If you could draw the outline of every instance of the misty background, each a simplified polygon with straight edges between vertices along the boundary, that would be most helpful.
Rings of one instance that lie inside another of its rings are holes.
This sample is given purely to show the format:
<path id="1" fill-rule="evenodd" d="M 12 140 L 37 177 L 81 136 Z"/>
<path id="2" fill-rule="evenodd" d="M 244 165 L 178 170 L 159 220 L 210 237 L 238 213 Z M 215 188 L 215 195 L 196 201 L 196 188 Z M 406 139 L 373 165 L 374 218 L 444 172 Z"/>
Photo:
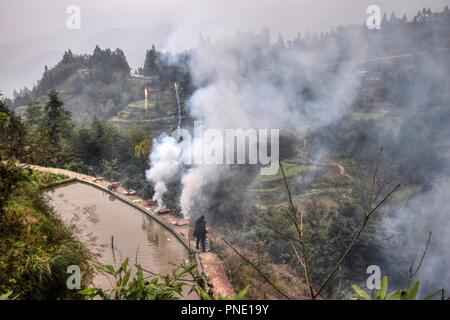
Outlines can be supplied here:
<path id="1" fill-rule="evenodd" d="M 394 11 L 400 14 L 406 13 L 409 19 L 417 12 L 416 8 L 429 7 L 434 11 L 442 9 L 447 1 L 443 0 L 404 0 L 394 1 L 380 0 L 376 2 L 356 0 L 331 1 L 321 0 L 285 0 L 281 3 L 273 0 L 249 1 L 226 0 L 212 1 L 201 0 L 188 2 L 179 0 L 168 1 L 160 0 L 145 1 L 133 0 L 124 3 L 118 0 L 104 1 L 58 1 L 44 0 L 36 1 L 14 0 L 3 0 L 0 4 L 0 87 L 4 96 L 11 97 L 13 90 L 32 86 L 42 75 L 45 65 L 51 67 L 58 62 L 65 50 L 70 49 L 75 53 L 91 53 L 97 44 L 101 47 L 120 48 L 124 51 L 131 68 L 136 68 L 142 64 L 146 49 L 155 44 L 158 49 L 178 51 L 189 49 L 197 45 L 200 35 L 214 39 L 240 31 L 244 32 L 249 31 L 257 32 L 263 27 L 269 27 L 275 40 L 279 32 L 287 39 L 293 39 L 298 32 L 318 32 L 327 31 L 336 26 L 351 23 L 364 23 L 367 17 L 366 10 L 370 4 L 380 5 L 383 13 L 389 14 Z M 68 16 L 66 10 L 69 5 L 78 5 L 81 10 L 81 30 L 67 30 L 66 23 Z"/>

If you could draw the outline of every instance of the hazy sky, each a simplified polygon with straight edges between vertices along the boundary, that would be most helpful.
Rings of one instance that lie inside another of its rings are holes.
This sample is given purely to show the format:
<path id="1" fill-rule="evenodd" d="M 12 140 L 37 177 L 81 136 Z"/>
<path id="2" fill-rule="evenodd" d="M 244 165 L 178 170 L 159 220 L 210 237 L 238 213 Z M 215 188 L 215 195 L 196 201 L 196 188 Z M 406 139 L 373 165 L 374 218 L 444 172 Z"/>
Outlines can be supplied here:
<path id="1" fill-rule="evenodd" d="M 429 7 L 433 10 L 441 10 L 450 0 L 304 0 L 125 0 L 0 0 L 0 44 L 21 40 L 65 30 L 67 16 L 66 9 L 71 3 L 81 7 L 82 33 L 88 36 L 110 29 L 120 28 L 129 30 L 147 28 L 153 25 L 164 24 L 172 25 L 177 32 L 173 39 L 178 43 L 170 45 L 181 47 L 188 44 L 191 39 L 197 39 L 200 32 L 206 35 L 224 32 L 232 32 L 238 29 L 244 31 L 257 31 L 263 26 L 269 26 L 274 33 L 282 32 L 288 39 L 300 31 L 322 31 L 343 23 L 366 21 L 366 7 L 371 4 L 379 5 L 387 14 L 394 11 L 399 15 L 406 13 L 410 19 L 420 7 Z"/>
<path id="2" fill-rule="evenodd" d="M 350 23 L 363 23 L 367 18 L 366 10 L 368 6 L 374 4 L 380 6 L 382 12 L 390 15 L 393 10 L 400 16 L 405 12 L 410 20 L 423 7 L 428 7 L 435 11 L 441 11 L 446 5 L 450 5 L 450 0 L 0 0 L 0 90 L 4 95 L 11 96 L 14 89 L 32 86 L 41 77 L 45 65 L 51 67 L 60 60 L 64 51 L 70 48 L 76 53 L 91 53 L 96 44 L 103 48 L 122 48 L 131 67 L 136 68 L 142 65 L 146 50 L 154 43 L 160 51 L 180 51 L 196 46 L 200 35 L 209 37 L 214 41 L 225 35 L 235 34 L 236 31 L 250 31 L 259 32 L 262 27 L 269 27 L 274 38 L 280 32 L 287 39 L 292 39 L 299 32 L 317 32 L 330 30 L 331 27 Z M 81 11 L 81 30 L 68 30 L 66 24 L 69 16 L 66 11 L 70 5 L 77 5 Z"/>

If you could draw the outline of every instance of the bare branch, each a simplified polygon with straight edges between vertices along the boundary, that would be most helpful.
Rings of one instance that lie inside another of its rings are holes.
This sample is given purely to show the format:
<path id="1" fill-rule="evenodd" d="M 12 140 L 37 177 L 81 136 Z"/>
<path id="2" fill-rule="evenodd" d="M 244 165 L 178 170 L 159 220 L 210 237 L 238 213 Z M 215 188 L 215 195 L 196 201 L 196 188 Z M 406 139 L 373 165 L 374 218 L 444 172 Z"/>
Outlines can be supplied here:
<path id="1" fill-rule="evenodd" d="M 284 181 L 287 191 L 292 212 L 295 213 L 296 210 L 293 204 L 292 198 L 290 190 L 288 186 L 287 180 L 282 164 L 280 160 L 279 163 L 279 164 Z"/>
<path id="2" fill-rule="evenodd" d="M 341 265 L 347 257 L 354 247 L 358 241 L 368 222 L 372 214 L 387 201 L 398 188 L 400 188 L 400 185 L 397 185 L 393 190 L 386 195 L 384 199 L 377 204 L 369 213 L 365 215 L 365 218 L 363 222 L 355 236 L 350 244 L 347 249 L 338 261 L 328 276 L 324 281 L 317 291 L 314 298 L 320 295 L 320 294 L 324 288 L 333 277 L 338 270 Z"/>
<path id="3" fill-rule="evenodd" d="M 309 291 L 311 299 L 315 299 L 315 294 L 312 285 L 312 280 L 310 271 L 309 266 L 309 262 L 307 250 L 304 242 L 303 235 L 303 215 L 301 211 L 300 213 L 301 217 L 300 221 L 301 225 L 299 227 L 296 213 L 297 211 L 292 200 L 291 194 L 287 180 L 281 161 L 280 160 L 279 164 L 283 177 L 285 185 L 288 195 L 289 199 L 290 207 L 292 211 L 291 218 L 293 223 L 295 227 L 300 241 L 301 249 L 303 257 L 303 264 L 302 264 L 305 274 L 305 276 Z"/>
<path id="4" fill-rule="evenodd" d="M 229 241 L 224 240 L 224 243 L 232 249 L 237 255 L 251 266 L 263 277 L 265 281 L 271 285 L 278 293 L 284 297 L 289 300 L 291 300 L 291 298 L 287 295 L 272 282 L 256 265 L 249 259 L 242 254 L 228 242 Z"/>
<path id="5" fill-rule="evenodd" d="M 303 241 L 300 239 L 298 239 L 291 236 L 282 232 L 278 231 L 278 230 L 271 227 L 272 226 L 267 225 L 266 227 L 275 233 L 289 240 L 299 242 L 297 243 L 301 243 Z"/>
<path id="6" fill-rule="evenodd" d="M 366 214 L 371 211 L 372 208 L 371 207 L 373 203 L 373 198 L 375 191 L 376 186 L 377 178 L 379 167 L 381 160 L 383 149 L 381 148 L 376 164 L 374 172 L 372 179 L 371 189 L 370 190 L 368 202 L 367 212 Z"/>
<path id="7" fill-rule="evenodd" d="M 429 234 L 424 250 L 422 254 L 418 265 L 416 269 L 413 272 L 414 261 L 412 262 L 409 273 L 407 278 L 406 285 L 408 288 L 412 278 L 417 274 L 421 267 L 427 252 L 432 235 L 432 231 L 430 231 Z"/>
<path id="8" fill-rule="evenodd" d="M 294 244 L 292 240 L 290 240 L 290 242 L 293 248 L 294 252 L 296 256 L 303 268 L 305 268 L 305 265 L 303 261 L 299 255 L 297 249 Z"/>

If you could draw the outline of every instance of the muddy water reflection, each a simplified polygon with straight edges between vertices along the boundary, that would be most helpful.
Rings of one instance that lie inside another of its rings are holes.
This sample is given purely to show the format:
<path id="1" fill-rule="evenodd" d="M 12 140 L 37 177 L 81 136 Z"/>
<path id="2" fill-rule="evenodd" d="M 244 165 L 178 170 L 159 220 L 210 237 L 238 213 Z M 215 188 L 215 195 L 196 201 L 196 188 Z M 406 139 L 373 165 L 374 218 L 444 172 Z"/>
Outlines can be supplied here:
<path id="1" fill-rule="evenodd" d="M 188 251 L 172 234 L 158 223 L 138 210 L 128 205 L 107 193 L 93 187 L 80 183 L 75 183 L 60 187 L 48 193 L 57 213 L 64 222 L 73 227 L 76 235 L 86 244 L 98 261 L 107 264 L 114 264 L 114 259 L 111 247 L 112 237 L 114 241 L 114 255 L 118 263 L 126 257 L 130 257 L 130 264 L 134 265 L 136 259 L 143 268 L 157 273 L 168 274 L 173 267 L 171 263 L 185 262 L 188 258 Z M 104 276 L 97 274 L 93 280 L 94 284 L 109 290 L 108 281 Z"/>

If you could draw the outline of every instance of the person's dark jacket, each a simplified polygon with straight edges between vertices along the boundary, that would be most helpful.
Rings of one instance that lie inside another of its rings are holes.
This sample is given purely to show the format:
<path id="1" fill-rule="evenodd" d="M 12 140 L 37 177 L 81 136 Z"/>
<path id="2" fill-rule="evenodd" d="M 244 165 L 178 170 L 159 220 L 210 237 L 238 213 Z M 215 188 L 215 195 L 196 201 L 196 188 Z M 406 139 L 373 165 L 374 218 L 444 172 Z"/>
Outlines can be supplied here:
<path id="1" fill-rule="evenodd" d="M 196 238 L 202 238 L 206 237 L 206 232 L 207 234 L 206 227 L 206 223 L 203 217 L 201 217 L 195 222 L 195 226 L 194 235 Z"/>

